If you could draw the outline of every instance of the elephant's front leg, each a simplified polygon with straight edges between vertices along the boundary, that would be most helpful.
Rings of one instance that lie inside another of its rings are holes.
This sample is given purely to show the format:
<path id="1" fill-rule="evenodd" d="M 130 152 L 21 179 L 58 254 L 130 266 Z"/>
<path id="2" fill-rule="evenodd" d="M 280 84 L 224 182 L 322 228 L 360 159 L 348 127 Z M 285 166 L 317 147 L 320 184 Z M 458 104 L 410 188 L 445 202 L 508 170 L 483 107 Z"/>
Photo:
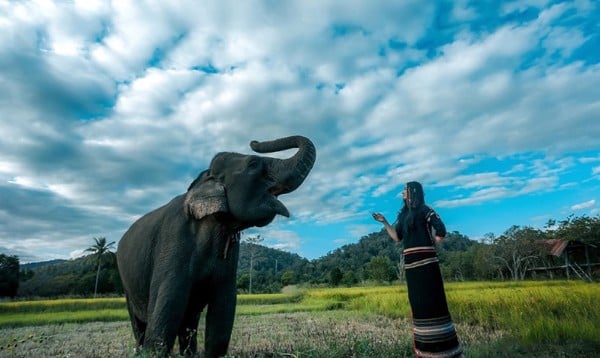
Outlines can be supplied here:
<path id="1" fill-rule="evenodd" d="M 227 352 L 233 326 L 236 306 L 236 293 L 235 284 L 232 283 L 218 289 L 208 304 L 206 319 L 205 334 L 205 357 L 210 358 L 224 356 Z"/>
<path id="2" fill-rule="evenodd" d="M 201 308 L 197 308 L 189 308 L 185 314 L 179 330 L 178 336 L 180 355 L 183 356 L 197 356 L 198 349 L 197 346 L 197 336 L 198 324 L 201 313 Z"/>
<path id="3" fill-rule="evenodd" d="M 149 307 L 151 307 L 144 343 L 144 349 L 153 350 L 163 356 L 168 355 L 172 349 L 181 323 L 183 319 L 188 299 L 188 293 L 189 287 L 182 284 L 175 284 L 175 280 L 165 280 L 155 292 L 157 293 L 151 298 Z"/>

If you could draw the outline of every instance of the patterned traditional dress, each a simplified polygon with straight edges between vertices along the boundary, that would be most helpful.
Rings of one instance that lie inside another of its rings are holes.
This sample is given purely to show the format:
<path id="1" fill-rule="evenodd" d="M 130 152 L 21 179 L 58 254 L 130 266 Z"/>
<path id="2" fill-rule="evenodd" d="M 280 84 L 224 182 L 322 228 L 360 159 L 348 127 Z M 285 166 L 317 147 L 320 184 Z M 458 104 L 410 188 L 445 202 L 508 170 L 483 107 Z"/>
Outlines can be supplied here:
<path id="1" fill-rule="evenodd" d="M 395 227 L 398 238 L 404 242 L 404 263 L 409 299 L 412 311 L 414 347 L 415 357 L 460 357 L 462 352 L 448 308 L 439 264 L 432 233 L 433 228 L 438 236 L 445 236 L 446 232 L 445 226 L 435 211 L 424 204 L 415 212 L 414 224 L 410 229 L 408 224 L 395 223 Z"/>

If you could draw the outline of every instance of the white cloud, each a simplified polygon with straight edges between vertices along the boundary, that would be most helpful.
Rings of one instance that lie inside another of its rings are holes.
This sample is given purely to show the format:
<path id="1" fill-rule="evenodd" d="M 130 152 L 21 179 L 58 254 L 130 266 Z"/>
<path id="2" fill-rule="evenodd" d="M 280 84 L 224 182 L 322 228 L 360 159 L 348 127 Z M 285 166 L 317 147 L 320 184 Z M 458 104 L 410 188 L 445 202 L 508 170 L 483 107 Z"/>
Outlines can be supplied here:
<path id="1" fill-rule="evenodd" d="M 504 23 L 494 17 L 483 32 L 475 31 L 477 22 L 487 20 L 479 7 L 456 1 L 450 14 L 440 14 L 434 3 L 415 1 L 373 3 L 355 0 L 350 3 L 297 1 L 278 3 L 218 1 L 169 3 L 154 1 L 144 3 L 75 1 L 71 3 L 44 1 L 0 3 L 0 128 L 5 138 L 0 144 L 0 188 L 4 202 L 1 235 L 58 240 L 51 229 L 65 225 L 59 215 L 45 216 L 36 203 L 74 216 L 63 232 L 70 245 L 81 246 L 95 233 L 112 232 L 115 240 L 132 219 L 180 194 L 218 151 L 251 152 L 247 142 L 301 133 L 313 139 L 318 149 L 317 163 L 301 190 L 284 197 L 294 223 L 350 223 L 340 237 L 371 230 L 360 222 L 368 210 L 386 200 L 395 202 L 402 183 L 414 179 L 449 194 L 435 204 L 446 208 L 493 203 L 513 196 L 546 193 L 561 184 L 561 191 L 575 188 L 561 180 L 571 169 L 599 160 L 592 153 L 581 159 L 567 153 L 594 152 L 600 133 L 596 89 L 600 79 L 599 65 L 570 60 L 590 37 L 584 27 L 556 21 L 564 16 L 584 17 L 595 9 L 590 2 L 575 2 L 549 6 L 544 2 L 523 1 L 501 6 L 507 14 L 533 7 L 541 10 L 538 18 Z M 274 222 L 276 245 L 298 249 L 306 239 L 283 230 Z M 443 31 L 432 31 L 435 16 L 450 16 Z M 10 223 L 26 219 L 33 223 L 26 230 Z M 488 158 L 507 168 L 485 167 Z M 592 175 L 597 176 L 600 169 L 591 166 Z"/>
<path id="2" fill-rule="evenodd" d="M 577 211 L 591 208 L 595 206 L 596 205 L 596 201 L 597 200 L 593 199 L 591 200 L 577 204 L 572 205 L 571 208 L 572 210 Z"/>
<path id="3" fill-rule="evenodd" d="M 577 159 L 579 160 L 578 161 L 585 164 L 590 163 L 600 162 L 600 155 L 596 157 L 585 156 Z"/>
<path id="4" fill-rule="evenodd" d="M 493 172 L 495 173 L 477 173 L 470 175 L 460 175 L 450 179 L 443 181 L 441 181 L 437 184 L 445 186 L 454 185 L 459 186 L 463 188 L 477 188 L 491 186 L 501 186 L 506 185 L 510 183 L 511 179 L 510 177 L 502 177 L 499 173 Z"/>
<path id="5" fill-rule="evenodd" d="M 536 178 L 532 178 L 528 180 L 523 188 L 522 187 L 518 194 L 525 194 L 537 192 L 542 192 L 554 189 L 559 181 L 557 177 L 540 177 Z"/>
<path id="6" fill-rule="evenodd" d="M 83 256 L 87 254 L 89 254 L 89 252 L 87 252 L 83 249 L 78 249 L 69 253 L 69 259 L 75 259 Z"/>
<path id="7" fill-rule="evenodd" d="M 467 197 L 457 198 L 458 199 L 440 200 L 435 202 L 434 205 L 435 206 L 443 208 L 449 208 L 462 206 L 469 205 L 475 205 L 483 203 L 489 201 L 497 200 L 503 198 L 515 196 L 515 192 L 508 189 L 504 187 L 494 187 L 492 188 L 487 188 L 475 191 Z"/>
<path id="8" fill-rule="evenodd" d="M 261 244 L 275 249 L 291 252 L 298 252 L 302 245 L 302 240 L 295 231 L 283 230 L 279 230 L 269 227 L 261 229 L 259 235 L 265 239 Z M 256 236 L 258 234 L 253 234 L 256 230 L 249 230 L 245 236 L 250 237 Z"/>

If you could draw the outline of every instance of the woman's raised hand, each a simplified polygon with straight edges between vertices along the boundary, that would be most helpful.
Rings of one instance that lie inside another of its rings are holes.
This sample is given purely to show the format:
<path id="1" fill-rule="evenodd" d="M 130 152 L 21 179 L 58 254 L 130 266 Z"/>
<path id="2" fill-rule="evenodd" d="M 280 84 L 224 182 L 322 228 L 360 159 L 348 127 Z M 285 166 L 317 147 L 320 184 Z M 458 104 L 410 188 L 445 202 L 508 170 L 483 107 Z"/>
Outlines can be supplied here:
<path id="1" fill-rule="evenodd" d="M 375 220 L 379 222 L 383 223 L 387 221 L 385 217 L 380 213 L 373 213 L 372 215 L 374 219 Z"/>

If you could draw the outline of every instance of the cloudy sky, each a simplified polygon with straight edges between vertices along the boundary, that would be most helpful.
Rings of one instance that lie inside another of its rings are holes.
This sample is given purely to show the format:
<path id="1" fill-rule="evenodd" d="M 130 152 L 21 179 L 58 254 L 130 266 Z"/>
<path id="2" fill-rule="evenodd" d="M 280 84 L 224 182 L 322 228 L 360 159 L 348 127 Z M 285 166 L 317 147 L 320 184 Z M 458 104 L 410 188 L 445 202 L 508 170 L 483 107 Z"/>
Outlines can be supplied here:
<path id="1" fill-rule="evenodd" d="M 244 237 L 261 235 L 264 244 L 314 259 L 382 228 L 369 214 L 379 210 L 392 221 L 401 205 L 399 194 L 405 181 L 420 180 L 426 189 L 426 201 L 438 211 L 449 229 L 478 240 L 488 233 L 499 235 L 513 225 L 541 228 L 551 219 L 600 214 L 600 13 L 598 1 L 394 1 L 107 1 L 1 1 L 0 6 L 0 253 L 20 256 L 22 262 L 75 257 L 99 236 L 116 242 L 135 219 L 182 193 L 218 151 L 252 152 L 247 143 L 300 133 L 312 139 L 319 152 L 315 168 L 298 191 L 280 198 L 292 213 L 291 218 L 278 217 L 270 226 L 244 231 Z"/>

